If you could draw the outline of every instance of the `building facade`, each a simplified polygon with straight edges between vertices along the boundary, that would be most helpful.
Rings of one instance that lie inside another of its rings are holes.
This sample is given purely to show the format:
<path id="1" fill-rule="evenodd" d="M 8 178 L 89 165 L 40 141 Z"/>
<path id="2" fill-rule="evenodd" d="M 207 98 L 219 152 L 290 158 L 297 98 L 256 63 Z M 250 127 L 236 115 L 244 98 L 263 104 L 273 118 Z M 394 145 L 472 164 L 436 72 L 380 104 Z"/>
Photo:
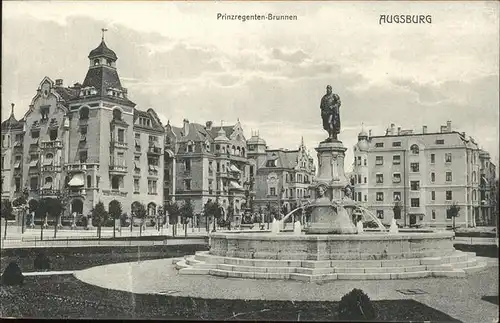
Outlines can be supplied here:
<path id="1" fill-rule="evenodd" d="M 309 188 L 315 175 L 316 171 L 313 159 L 308 152 L 303 140 L 297 150 L 277 149 L 270 149 L 266 147 L 266 142 L 255 133 L 248 141 L 251 176 L 255 179 L 255 198 L 254 202 L 256 207 L 265 209 L 271 205 L 279 206 L 282 211 L 286 213 L 292 210 L 303 202 L 310 198 L 310 193 Z"/>
<path id="2" fill-rule="evenodd" d="M 358 134 L 358 141 L 354 148 L 354 162 L 353 173 L 355 185 L 355 199 L 373 211 L 384 224 L 389 224 L 394 217 L 401 226 L 427 225 L 432 226 L 452 226 L 452 219 L 449 212 L 451 204 L 457 204 L 460 208 L 459 216 L 455 219 L 456 225 L 467 226 L 475 226 L 480 213 L 481 205 L 480 187 L 481 151 L 474 139 L 452 129 L 450 121 L 437 132 L 429 133 L 424 125 L 421 133 L 415 133 L 411 130 L 404 130 L 392 124 L 384 136 L 373 136 L 363 130 Z"/>
<path id="3" fill-rule="evenodd" d="M 175 127 L 168 123 L 165 128 L 165 162 L 164 202 L 189 200 L 193 205 L 195 214 L 201 214 L 204 206 L 209 200 L 218 202 L 224 209 L 226 218 L 229 205 L 234 208 L 234 221 L 238 221 L 242 212 L 242 208 L 248 197 L 244 186 L 249 184 L 249 165 L 247 157 L 247 146 L 242 127 L 239 121 L 235 125 L 225 126 L 214 126 L 212 121 L 207 121 L 205 125 L 190 122 L 185 118 L 182 127 Z"/>
<path id="4" fill-rule="evenodd" d="M 117 55 L 105 45 L 104 38 L 99 46 L 90 52 L 88 71 L 82 84 L 65 87 L 61 78 L 54 81 L 47 77 L 42 80 L 23 119 L 18 121 L 12 116 L 2 123 L 2 161 L 7 167 L 2 167 L 2 198 L 14 199 L 24 188 L 29 188 L 29 199 L 55 198 L 62 195 L 67 197 L 69 213 L 88 215 L 99 201 L 103 202 L 106 209 L 111 201 L 116 200 L 122 203 L 123 212 L 130 214 L 132 203 L 137 201 L 146 205 L 149 215 L 155 215 L 157 208 L 163 201 L 162 195 L 164 131 L 163 126 L 153 110 L 140 111 L 128 97 L 127 89 L 122 86 L 116 67 Z"/>
<path id="5" fill-rule="evenodd" d="M 480 182 L 479 186 L 480 194 L 480 215 L 478 221 L 481 225 L 497 225 L 498 219 L 498 192 L 496 172 L 496 166 L 491 162 L 491 158 L 489 153 L 483 150 L 481 150 L 479 154 L 480 164 Z"/>

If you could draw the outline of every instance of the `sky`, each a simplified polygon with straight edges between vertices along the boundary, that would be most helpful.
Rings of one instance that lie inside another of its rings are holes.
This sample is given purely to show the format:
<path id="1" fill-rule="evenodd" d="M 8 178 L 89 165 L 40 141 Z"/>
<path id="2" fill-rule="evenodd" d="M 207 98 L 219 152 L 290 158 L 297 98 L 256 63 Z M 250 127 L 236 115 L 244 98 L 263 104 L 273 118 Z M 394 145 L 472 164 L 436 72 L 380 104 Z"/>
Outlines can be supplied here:
<path id="1" fill-rule="evenodd" d="M 2 6 L 2 120 L 9 118 L 11 101 L 16 104 L 14 112 L 18 119 L 23 117 L 43 77 L 63 79 L 65 86 L 83 82 L 88 66 L 88 53 L 101 42 L 101 28 L 107 28 L 106 43 L 118 56 L 117 67 L 123 85 L 139 109 L 153 108 L 164 123 L 180 126 L 184 118 L 202 124 L 209 120 L 217 124 L 234 124 L 239 118 L 247 138 L 257 129 L 270 148 L 297 149 L 302 137 L 311 154 L 316 157 L 314 149 L 328 135 L 322 128 L 319 105 L 328 83 L 340 97 L 342 129 L 339 138 L 348 149 L 346 153 L 346 172 L 351 168 L 353 149 L 362 126 L 376 135 L 383 135 L 390 124 L 420 131 L 425 124 L 431 133 L 451 119 L 453 128 L 475 138 L 480 147 L 490 152 L 493 163 L 499 164 L 499 2 L 285 2 L 234 2 L 218 1 L 196 2 L 68 2 L 62 1 L 4 2 Z M 217 13 L 250 15 L 257 14 L 297 15 L 296 21 L 247 21 L 217 20 Z M 379 24 L 380 15 L 419 14 L 432 16 L 432 24 Z"/>

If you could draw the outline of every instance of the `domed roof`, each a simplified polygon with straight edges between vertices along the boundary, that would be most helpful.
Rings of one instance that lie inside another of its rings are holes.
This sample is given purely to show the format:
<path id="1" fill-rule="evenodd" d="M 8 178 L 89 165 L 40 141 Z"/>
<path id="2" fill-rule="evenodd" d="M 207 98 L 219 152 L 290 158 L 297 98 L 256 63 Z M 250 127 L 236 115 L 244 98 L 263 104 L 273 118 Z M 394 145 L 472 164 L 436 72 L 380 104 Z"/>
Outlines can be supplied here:
<path id="1" fill-rule="evenodd" d="M 368 135 L 364 129 L 362 129 L 360 133 L 359 132 L 358 137 L 368 137 Z"/>
<path id="2" fill-rule="evenodd" d="M 369 147 L 369 145 L 368 141 L 363 139 L 363 140 L 358 141 L 358 143 L 356 145 L 359 151 L 368 151 Z"/>
<path id="3" fill-rule="evenodd" d="M 117 57 L 114 51 L 108 48 L 103 39 L 102 41 L 98 47 L 91 51 L 88 57 L 90 59 L 103 56 L 109 58 L 110 58 L 116 61 Z"/>
<path id="4" fill-rule="evenodd" d="M 266 145 L 266 144 L 265 140 L 261 138 L 257 135 L 253 135 L 247 142 L 247 144 L 260 145 Z"/>
<path id="5" fill-rule="evenodd" d="M 223 128 L 221 127 L 217 134 L 217 137 L 213 140 L 219 142 L 223 141 L 225 142 L 229 142 L 229 139 L 227 137 L 225 132 Z"/>

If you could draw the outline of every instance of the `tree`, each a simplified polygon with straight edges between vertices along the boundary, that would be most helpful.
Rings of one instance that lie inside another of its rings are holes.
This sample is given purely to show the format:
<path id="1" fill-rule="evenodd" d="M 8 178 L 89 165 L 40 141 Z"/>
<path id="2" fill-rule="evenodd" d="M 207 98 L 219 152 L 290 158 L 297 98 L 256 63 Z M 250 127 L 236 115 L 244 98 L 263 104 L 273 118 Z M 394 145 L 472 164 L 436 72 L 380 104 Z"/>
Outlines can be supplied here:
<path id="1" fill-rule="evenodd" d="M 113 238 L 117 237 L 116 236 L 116 226 L 115 221 L 116 219 L 120 219 L 120 217 L 122 213 L 122 206 L 120 202 L 116 200 L 112 200 L 109 204 L 109 214 L 113 220 Z"/>
<path id="2" fill-rule="evenodd" d="M 168 214 L 169 222 L 172 226 L 172 230 L 173 236 L 174 238 L 176 235 L 177 226 L 176 225 L 178 221 L 179 211 L 179 207 L 177 203 L 178 202 L 172 202 L 165 205 L 165 209 Z"/>
<path id="3" fill-rule="evenodd" d="M 181 222 L 184 226 L 185 235 L 187 238 L 187 226 L 189 222 L 189 220 L 193 218 L 194 213 L 193 210 L 193 206 L 190 199 L 187 200 L 185 200 L 185 201 L 179 209 L 179 214 L 181 217 Z"/>
<path id="4" fill-rule="evenodd" d="M 65 210 L 66 210 L 66 206 L 68 202 L 69 196 L 67 191 L 62 191 L 64 192 L 59 193 L 56 200 L 58 204 L 59 211 L 55 216 L 56 222 L 54 230 L 54 238 L 56 238 L 57 230 L 59 226 L 62 228 L 61 217 Z"/>
<path id="5" fill-rule="evenodd" d="M 215 203 L 210 199 L 205 203 L 204 208 L 204 214 L 206 218 L 206 227 L 207 233 L 209 230 L 209 222 L 210 218 L 213 218 L 215 222 L 215 220 L 217 211 L 217 204 Z"/>
<path id="6" fill-rule="evenodd" d="M 11 215 L 13 211 L 12 205 L 10 201 L 6 199 L 2 200 L 1 201 L 1 217 L 5 218 L 4 219 L 4 240 L 6 239 L 7 231 L 7 219 L 10 218 Z"/>
<path id="7" fill-rule="evenodd" d="M 42 224 L 42 228 L 46 223 L 45 218 L 49 215 L 55 219 L 54 238 L 56 237 L 57 230 L 57 226 L 59 218 L 64 209 L 62 202 L 62 200 L 58 198 L 57 199 L 51 198 L 43 198 L 39 204 L 40 213 L 42 214 L 44 220 L 44 224 Z M 42 235 L 43 237 L 43 233 L 42 231 Z"/>
<path id="8" fill-rule="evenodd" d="M 459 216 L 460 207 L 458 206 L 456 202 L 453 202 L 451 206 L 447 209 L 447 216 L 451 217 L 453 221 L 453 229 L 455 232 L 456 227 L 455 226 L 455 218 Z"/>
<path id="9" fill-rule="evenodd" d="M 100 200 L 94 207 L 91 211 L 91 215 L 93 220 L 97 223 L 98 227 L 98 234 L 99 240 L 101 237 L 101 233 L 102 225 L 106 220 L 108 216 L 108 214 L 106 210 L 105 209 L 104 205 Z"/>
<path id="10" fill-rule="evenodd" d="M 143 203 L 138 202 L 134 202 L 132 206 L 132 213 L 133 213 L 135 217 L 139 218 L 141 220 L 140 227 L 140 236 L 142 236 L 142 231 L 144 223 L 147 213 L 146 209 Z"/>

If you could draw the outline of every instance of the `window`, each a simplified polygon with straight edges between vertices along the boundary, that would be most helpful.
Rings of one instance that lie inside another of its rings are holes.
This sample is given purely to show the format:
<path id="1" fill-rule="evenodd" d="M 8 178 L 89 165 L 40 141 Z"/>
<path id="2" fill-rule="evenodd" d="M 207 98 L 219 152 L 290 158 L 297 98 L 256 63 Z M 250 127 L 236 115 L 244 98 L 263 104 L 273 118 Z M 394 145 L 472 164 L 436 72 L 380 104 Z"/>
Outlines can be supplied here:
<path id="1" fill-rule="evenodd" d="M 87 126 L 82 126 L 80 129 L 80 141 L 86 141 L 87 130 Z"/>
<path id="2" fill-rule="evenodd" d="M 80 163 L 87 163 L 87 159 L 88 157 L 87 152 L 85 149 L 84 151 L 80 151 L 79 154 L 79 159 Z"/>
<path id="3" fill-rule="evenodd" d="M 361 192 L 358 192 L 357 195 L 358 196 L 357 201 L 361 201 L 362 196 Z"/>
<path id="4" fill-rule="evenodd" d="M 106 59 L 106 62 L 108 66 L 111 66 L 112 64 L 112 60 L 110 59 Z"/>
<path id="5" fill-rule="evenodd" d="M 419 185 L 419 181 L 410 181 L 410 189 L 413 191 L 418 191 L 420 189 Z"/>
<path id="6" fill-rule="evenodd" d="M 376 160 L 375 164 L 378 165 L 383 165 L 383 156 L 376 156 Z"/>
<path id="7" fill-rule="evenodd" d="M 94 59 L 94 66 L 100 65 L 98 64 L 100 63 L 99 59 Z"/>
<path id="8" fill-rule="evenodd" d="M 438 139 L 434 142 L 437 144 L 441 144 L 440 145 L 444 144 L 444 139 Z"/>
<path id="9" fill-rule="evenodd" d="M 114 190 L 118 190 L 120 187 L 120 180 L 119 176 L 113 176 L 111 182 L 113 191 Z"/>
<path id="10" fill-rule="evenodd" d="M 48 118 L 50 110 L 50 105 L 42 105 L 44 106 L 40 106 L 41 114 L 41 120 L 48 120 Z"/>
<path id="11" fill-rule="evenodd" d="M 401 181 L 401 174 L 399 173 L 393 173 L 393 183 L 400 183 Z"/>
<path id="12" fill-rule="evenodd" d="M 157 194 L 157 180 L 148 180 L 148 194 L 153 194 L 153 195 Z M 186 187 L 186 190 L 190 190 L 190 186 L 189 184 L 189 188 Z M 190 184 L 190 182 L 190 180 L 185 180 L 187 181 L 185 182 L 189 181 Z"/>
<path id="13" fill-rule="evenodd" d="M 268 160 L 266 163 L 266 167 L 276 167 L 277 165 L 277 160 L 275 159 L 273 160 Z"/>
<path id="14" fill-rule="evenodd" d="M 451 163 L 452 161 L 452 154 L 450 153 L 446 153 L 445 156 L 445 162 L 447 163 Z"/>
<path id="15" fill-rule="evenodd" d="M 393 192 L 393 201 L 401 201 L 401 192 Z"/>
<path id="16" fill-rule="evenodd" d="M 276 189 L 275 187 L 271 187 L 270 190 L 269 195 L 274 196 L 276 196 Z"/>
<path id="17" fill-rule="evenodd" d="M 377 148 L 381 148 L 384 147 L 384 143 L 378 142 L 380 143 L 375 143 L 375 147 Z"/>
<path id="18" fill-rule="evenodd" d="M 367 195 L 365 193 L 364 198 L 365 203 L 367 200 Z"/>
<path id="19" fill-rule="evenodd" d="M 435 181 L 435 173 L 433 172 L 431 172 L 431 182 L 434 183 Z"/>
<path id="20" fill-rule="evenodd" d="M 436 220 L 436 214 L 435 210 L 432 210 L 431 212 L 431 216 L 432 220 Z"/>
<path id="21" fill-rule="evenodd" d="M 410 203 L 412 208 L 413 207 L 420 207 L 420 202 L 419 198 L 411 198 Z"/>
<path id="22" fill-rule="evenodd" d="M 38 177 L 31 177 L 30 180 L 30 189 L 33 190 L 37 190 L 38 188 Z"/>
<path id="23" fill-rule="evenodd" d="M 361 158 L 359 155 L 357 158 L 357 165 L 361 165 Z"/>
<path id="24" fill-rule="evenodd" d="M 31 137 L 34 139 L 38 139 L 40 135 L 40 131 L 38 130 L 33 131 L 31 133 Z"/>
<path id="25" fill-rule="evenodd" d="M 367 182 L 367 178 L 365 175 L 364 180 L 364 184 L 368 183 Z"/>
<path id="26" fill-rule="evenodd" d="M 118 133 L 118 138 L 117 138 L 119 143 L 124 143 L 125 134 L 125 130 L 123 129 L 118 129 L 117 135 Z"/>
<path id="27" fill-rule="evenodd" d="M 100 176 L 96 176 L 96 188 L 99 188 Z"/>
<path id="28" fill-rule="evenodd" d="M 446 218 L 447 220 L 451 220 L 452 218 L 452 216 L 451 209 L 447 209 L 446 212 Z"/>
<path id="29" fill-rule="evenodd" d="M 113 110 L 113 120 L 122 120 L 122 114 L 121 110 L 120 110 L 116 108 L 116 109 Z"/>
<path id="30" fill-rule="evenodd" d="M 187 146 L 187 152 L 191 152 L 191 154 L 194 150 L 193 146 L 194 147 L 195 146 L 191 143 L 190 142 Z"/>
<path id="31" fill-rule="evenodd" d="M 392 142 L 392 147 L 401 147 L 401 142 L 399 141 L 397 142 Z"/>
<path id="32" fill-rule="evenodd" d="M 51 129 L 49 133 L 49 137 L 51 141 L 53 141 L 57 140 L 58 134 L 58 130 L 56 129 Z"/>
<path id="33" fill-rule="evenodd" d="M 185 170 L 186 172 L 190 172 L 191 170 L 191 160 L 189 159 L 185 159 L 184 163 L 185 165 Z"/>
<path id="34" fill-rule="evenodd" d="M 384 198 L 384 196 L 383 192 L 376 192 L 376 201 L 379 202 L 383 202 Z"/>
<path id="35" fill-rule="evenodd" d="M 21 179 L 20 177 L 16 177 L 14 178 L 15 182 L 15 192 L 20 192 L 21 190 Z"/>
<path id="36" fill-rule="evenodd" d="M 431 160 L 430 163 L 433 164 L 435 163 L 435 154 L 431 154 L 430 157 Z"/>
<path id="37" fill-rule="evenodd" d="M 451 182 L 452 180 L 452 172 L 446 172 L 446 180 L 447 182 Z"/>
<path id="38" fill-rule="evenodd" d="M 117 155 L 116 161 L 116 165 L 122 166 L 126 166 L 125 165 L 124 153 L 122 152 L 118 152 Z"/>
<path id="39" fill-rule="evenodd" d="M 376 211 L 377 215 L 377 218 L 382 219 L 384 218 L 384 211 L 382 210 L 378 210 Z"/>
<path id="40" fill-rule="evenodd" d="M 410 151 L 413 153 L 411 154 L 419 154 L 419 149 L 418 145 L 414 144 L 410 147 Z"/>
<path id="41" fill-rule="evenodd" d="M 435 195 L 436 192 L 435 191 L 431 191 L 431 200 L 434 201 L 435 201 L 436 193 Z"/>
<path id="42" fill-rule="evenodd" d="M 5 168 L 4 163 L 5 165 L 5 158 L 3 155 L 1 158 L 1 168 L 4 169 Z"/>
<path id="43" fill-rule="evenodd" d="M 365 158 L 364 157 L 363 162 L 364 166 L 367 166 L 367 159 Z"/>
<path id="44" fill-rule="evenodd" d="M 477 179 L 476 177 L 476 173 L 474 170 L 472 173 L 472 182 L 475 183 L 476 183 Z"/>
<path id="45" fill-rule="evenodd" d="M 79 116 L 80 120 L 87 120 L 89 117 L 89 108 L 87 107 L 83 107 L 81 108 L 80 108 L 79 112 Z"/>
<path id="46" fill-rule="evenodd" d="M 383 183 L 383 174 L 376 174 L 376 183 L 378 184 Z"/>
<path id="47" fill-rule="evenodd" d="M 361 175 L 358 174 L 357 176 L 358 182 L 358 184 L 361 184 Z"/>
<path id="48" fill-rule="evenodd" d="M 476 201 L 477 199 L 477 192 L 478 191 L 474 190 L 472 192 L 472 201 Z"/>
<path id="49" fill-rule="evenodd" d="M 419 163 L 410 163 L 410 166 L 411 172 L 419 172 Z"/>
<path id="50" fill-rule="evenodd" d="M 393 165 L 399 165 L 401 160 L 401 156 L 399 155 L 393 155 Z"/>
<path id="51" fill-rule="evenodd" d="M 446 191 L 446 201 L 451 201 L 452 199 L 452 191 Z"/>
<path id="52" fill-rule="evenodd" d="M 92 179 L 91 175 L 87 175 L 87 188 L 90 188 L 91 186 Z"/>
<path id="53" fill-rule="evenodd" d="M 191 180 L 189 179 L 188 179 L 184 180 L 185 191 L 186 190 L 191 190 Z"/>

